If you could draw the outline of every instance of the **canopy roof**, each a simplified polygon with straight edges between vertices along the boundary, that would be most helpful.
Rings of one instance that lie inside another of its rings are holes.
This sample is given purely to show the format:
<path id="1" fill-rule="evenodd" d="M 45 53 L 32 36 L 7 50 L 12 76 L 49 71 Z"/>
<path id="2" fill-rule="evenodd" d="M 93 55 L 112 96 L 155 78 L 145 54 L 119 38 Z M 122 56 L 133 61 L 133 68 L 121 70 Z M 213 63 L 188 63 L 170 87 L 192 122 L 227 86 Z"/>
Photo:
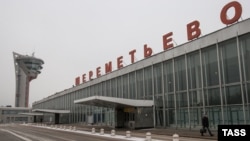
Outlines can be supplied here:
<path id="1" fill-rule="evenodd" d="M 111 107 L 115 108 L 124 107 L 152 107 L 154 105 L 153 100 L 140 100 L 128 99 L 112 97 L 98 96 L 91 96 L 86 98 L 75 100 L 74 103 L 77 104 L 89 105 L 101 107 Z"/>
<path id="2" fill-rule="evenodd" d="M 32 112 L 34 113 L 19 113 L 19 115 L 23 115 L 32 116 L 42 116 L 44 114 L 42 113 L 36 113 Z"/>
<path id="3" fill-rule="evenodd" d="M 34 112 L 38 112 L 49 113 L 57 113 L 61 114 L 70 113 L 70 110 L 62 110 L 48 109 L 35 109 L 31 110 Z"/>

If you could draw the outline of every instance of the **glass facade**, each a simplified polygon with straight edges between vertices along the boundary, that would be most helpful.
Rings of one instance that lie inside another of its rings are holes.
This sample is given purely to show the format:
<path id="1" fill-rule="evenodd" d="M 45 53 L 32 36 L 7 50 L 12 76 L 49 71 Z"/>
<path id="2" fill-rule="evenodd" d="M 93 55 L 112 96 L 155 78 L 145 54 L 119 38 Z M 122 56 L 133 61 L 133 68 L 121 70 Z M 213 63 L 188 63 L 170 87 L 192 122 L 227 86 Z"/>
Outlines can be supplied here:
<path id="1" fill-rule="evenodd" d="M 27 122 L 25 123 L 32 122 L 33 122 L 33 117 L 29 116 L 30 115 L 26 115 L 23 113 L 27 113 L 31 112 L 31 108 L 19 107 L 0 107 L 0 124 L 5 123 L 20 123 Z"/>
<path id="2" fill-rule="evenodd" d="M 73 101 L 95 95 L 102 96 L 114 97 L 131 99 L 154 100 L 154 105 L 153 109 L 154 113 L 154 127 L 161 127 L 194 128 L 200 128 L 202 115 L 205 111 L 208 115 L 211 123 L 211 128 L 216 129 L 218 124 L 250 124 L 250 65 L 247 63 L 250 62 L 250 33 L 241 35 L 219 42 L 191 51 L 144 67 L 95 84 L 91 86 L 86 86 L 79 90 L 70 92 L 66 94 L 38 102 L 33 104 L 33 108 L 44 109 L 51 109 L 66 110 L 70 109 L 71 113 L 69 116 L 65 116 L 68 122 L 72 123 L 81 122 L 88 122 L 88 117 L 93 116 L 95 124 L 115 125 L 116 120 L 115 108 L 108 108 L 82 105 L 74 104 Z"/>

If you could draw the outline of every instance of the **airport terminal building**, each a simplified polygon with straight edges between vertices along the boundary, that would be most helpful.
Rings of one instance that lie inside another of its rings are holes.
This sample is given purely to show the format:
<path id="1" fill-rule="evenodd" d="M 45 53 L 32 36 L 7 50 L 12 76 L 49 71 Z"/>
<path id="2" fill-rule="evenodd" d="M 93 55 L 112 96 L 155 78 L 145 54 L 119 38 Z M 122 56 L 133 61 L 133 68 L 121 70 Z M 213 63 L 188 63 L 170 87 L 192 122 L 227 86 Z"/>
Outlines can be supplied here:
<path id="1" fill-rule="evenodd" d="M 34 122 L 33 116 L 28 116 L 27 112 L 28 113 L 30 113 L 32 109 L 33 108 L 21 107 L 2 107 L 1 105 L 0 110 L 0 124 L 13 123 L 21 123 L 26 122 L 24 123 Z M 23 114 L 24 113 L 26 114 Z"/>
<path id="2" fill-rule="evenodd" d="M 246 19 L 204 36 L 186 43 L 156 54 L 144 59 L 86 82 L 65 90 L 33 103 L 33 111 L 43 112 L 48 113 L 43 115 L 43 122 L 70 123 L 80 123 L 102 125 L 107 125 L 115 127 L 145 128 L 150 127 L 201 128 L 201 118 L 204 112 L 209 115 L 211 129 L 217 129 L 217 124 L 250 124 L 250 27 L 250 19 Z"/>

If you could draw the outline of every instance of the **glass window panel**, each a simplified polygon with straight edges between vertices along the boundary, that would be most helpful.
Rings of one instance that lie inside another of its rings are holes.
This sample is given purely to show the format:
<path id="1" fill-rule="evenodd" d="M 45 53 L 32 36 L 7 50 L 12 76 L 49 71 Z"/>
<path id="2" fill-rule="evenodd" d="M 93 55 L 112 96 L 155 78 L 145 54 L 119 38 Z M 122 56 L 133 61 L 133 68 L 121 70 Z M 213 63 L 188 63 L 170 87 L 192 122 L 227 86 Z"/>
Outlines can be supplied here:
<path id="1" fill-rule="evenodd" d="M 102 96 L 106 96 L 107 89 L 106 88 L 106 83 L 104 82 L 102 82 Z"/>
<path id="2" fill-rule="evenodd" d="M 208 100 L 208 104 L 206 105 L 220 105 L 221 103 L 220 91 L 219 88 L 213 88 L 215 89 L 210 89 L 206 90 L 206 94 L 205 95 L 207 96 Z"/>
<path id="3" fill-rule="evenodd" d="M 199 53 L 197 50 L 197 52 L 189 54 L 188 53 L 187 59 L 188 57 L 188 73 L 189 87 L 190 89 L 201 88 L 201 76 L 200 59 Z"/>
<path id="4" fill-rule="evenodd" d="M 170 126 L 173 126 L 171 127 L 175 126 L 175 120 L 176 114 L 175 109 L 169 109 L 169 122 Z"/>
<path id="5" fill-rule="evenodd" d="M 174 90 L 173 74 L 173 65 L 172 60 L 171 60 L 164 62 L 164 74 L 163 72 L 164 76 L 164 80 L 165 92 L 173 92 Z"/>
<path id="6" fill-rule="evenodd" d="M 246 120 L 246 124 L 250 124 L 250 106 L 246 106 L 245 108 Z"/>
<path id="7" fill-rule="evenodd" d="M 176 58 L 175 63 L 175 83 L 176 81 L 175 86 L 177 91 L 184 90 L 186 90 L 186 76 L 185 61 L 185 57 L 184 56 Z"/>
<path id="8" fill-rule="evenodd" d="M 156 126 L 160 127 L 163 126 L 163 110 L 161 109 L 156 109 L 155 112 L 155 114 Z"/>
<path id="9" fill-rule="evenodd" d="M 117 78 L 117 97 L 120 98 L 122 97 L 122 77 L 121 76 Z"/>
<path id="10" fill-rule="evenodd" d="M 218 63 L 216 47 L 215 45 L 213 46 L 212 46 L 202 50 L 202 58 L 203 66 L 204 86 L 210 86 L 217 85 L 219 84 L 218 69 Z"/>
<path id="11" fill-rule="evenodd" d="M 97 84 L 93 86 L 94 88 L 92 94 L 93 95 L 95 96 L 98 95 L 98 85 Z"/>
<path id="12" fill-rule="evenodd" d="M 181 93 L 177 93 L 176 95 L 176 99 L 177 107 L 187 107 L 188 106 L 188 102 L 187 93 L 185 92 Z"/>
<path id="13" fill-rule="evenodd" d="M 243 114 L 244 116 L 243 111 L 243 107 L 241 106 L 232 105 L 230 106 L 224 107 L 224 116 L 225 124 L 235 125 L 244 124 L 244 119 Z"/>
<path id="14" fill-rule="evenodd" d="M 139 70 L 136 72 L 136 76 L 137 90 L 137 96 L 138 94 L 137 99 L 143 99 L 144 96 L 143 91 L 143 70 Z"/>
<path id="15" fill-rule="evenodd" d="M 247 87 L 247 91 L 245 93 L 245 100 L 247 100 L 246 104 L 247 103 L 250 103 L 250 84 L 248 82 Z"/>
<path id="16" fill-rule="evenodd" d="M 189 102 L 191 107 L 202 106 L 203 105 L 202 96 L 202 92 L 200 91 L 192 91 L 190 92 L 189 93 Z"/>
<path id="17" fill-rule="evenodd" d="M 180 127 L 184 127 L 184 128 L 189 125 L 189 121 L 188 110 L 187 108 L 179 108 L 181 109 L 177 109 L 177 126 Z"/>
<path id="18" fill-rule="evenodd" d="M 145 82 L 144 80 L 145 84 L 145 98 L 148 99 L 152 99 L 152 93 L 153 93 L 152 89 L 153 91 L 152 86 L 152 67 L 151 66 L 146 68 L 145 67 L 144 74 Z"/>
<path id="19" fill-rule="evenodd" d="M 99 83 L 98 86 L 98 91 L 99 95 L 102 95 L 102 91 L 103 87 L 102 89 L 102 83 Z"/>
<path id="20" fill-rule="evenodd" d="M 162 108 L 163 106 L 163 96 L 155 96 L 154 102 L 155 100 L 155 106 L 158 108 Z"/>
<path id="21" fill-rule="evenodd" d="M 128 90 L 128 74 L 122 76 L 123 78 L 123 98 L 128 98 L 129 93 Z"/>
<path id="22" fill-rule="evenodd" d="M 111 96 L 111 80 L 107 80 L 106 83 L 106 96 Z"/>
<path id="23" fill-rule="evenodd" d="M 131 99 L 135 99 L 136 95 L 136 91 L 135 84 L 136 84 L 135 81 L 135 72 L 133 72 L 129 74 L 129 98 Z"/>
<path id="24" fill-rule="evenodd" d="M 83 95 L 84 97 L 82 98 L 88 97 L 88 90 L 89 89 L 85 88 L 83 90 Z M 68 100 L 70 103 L 69 99 L 70 101 L 70 97 L 68 93 Z M 101 85 L 100 83 L 99 85 Z"/>
<path id="25" fill-rule="evenodd" d="M 249 82 L 250 78 L 250 64 L 249 66 L 250 58 L 250 34 L 248 34 L 239 38 L 240 42 L 241 55 L 242 61 L 242 67 L 245 69 L 242 69 L 245 74 L 246 80 L 248 80 Z"/>
<path id="26" fill-rule="evenodd" d="M 162 93 L 162 69 L 161 64 L 158 64 L 154 65 L 154 69 L 153 73 L 154 71 L 154 92 L 155 94 L 159 94 Z"/>
<path id="27" fill-rule="evenodd" d="M 174 108 L 175 107 L 175 103 L 174 94 L 168 94 L 167 97 L 168 95 L 167 102 L 167 108 Z"/>
<path id="28" fill-rule="evenodd" d="M 115 97 L 116 97 L 117 93 L 116 95 L 117 92 L 116 91 L 117 86 L 116 85 L 116 78 L 115 78 L 111 80 L 111 91 L 112 95 L 110 96 Z"/>
<path id="29" fill-rule="evenodd" d="M 208 115 L 209 120 L 210 120 L 209 124 L 210 128 L 217 128 L 217 125 L 222 124 L 223 124 L 223 120 L 221 110 L 221 106 L 213 106 L 211 107 L 207 107 L 205 111 Z M 204 112 L 200 113 L 203 114 L 203 113 Z"/>
<path id="30" fill-rule="evenodd" d="M 240 81 L 239 72 L 238 56 L 237 53 L 236 39 L 232 39 L 232 40 L 227 41 L 220 44 L 219 43 L 220 52 L 221 64 L 220 62 L 221 68 L 221 69 L 223 72 L 224 80 L 222 77 L 222 82 L 224 82 L 226 84 L 235 82 L 239 82 Z"/>
<path id="31" fill-rule="evenodd" d="M 242 104 L 242 98 L 240 85 L 236 85 L 238 86 L 230 86 L 226 87 L 226 100 L 227 104 Z"/>
<path id="32" fill-rule="evenodd" d="M 191 127 L 195 127 L 202 124 L 200 124 L 201 115 L 200 117 L 201 113 L 201 108 L 191 108 L 190 111 L 190 123 Z"/>

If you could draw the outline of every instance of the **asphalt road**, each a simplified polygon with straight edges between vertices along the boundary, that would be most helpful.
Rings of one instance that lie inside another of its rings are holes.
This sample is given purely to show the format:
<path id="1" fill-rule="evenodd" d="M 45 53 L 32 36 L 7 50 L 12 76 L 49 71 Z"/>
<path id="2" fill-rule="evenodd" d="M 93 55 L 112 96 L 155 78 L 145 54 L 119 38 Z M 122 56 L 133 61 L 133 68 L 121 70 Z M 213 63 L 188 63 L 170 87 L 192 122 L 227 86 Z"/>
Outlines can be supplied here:
<path id="1" fill-rule="evenodd" d="M 117 141 L 117 139 L 115 139 L 104 137 L 89 135 L 82 134 L 70 132 L 53 130 L 48 129 L 44 128 L 39 128 L 31 126 L 26 126 L 15 124 L 11 124 L 13 125 L 0 126 L 0 140 L 3 141 Z M 121 139 L 119 139 L 119 141 L 124 141 Z"/>
<path id="2" fill-rule="evenodd" d="M 2 130 L 0 126 L 0 140 L 3 141 L 24 141 L 22 139 L 15 136 L 7 131 L 3 129 Z"/>

